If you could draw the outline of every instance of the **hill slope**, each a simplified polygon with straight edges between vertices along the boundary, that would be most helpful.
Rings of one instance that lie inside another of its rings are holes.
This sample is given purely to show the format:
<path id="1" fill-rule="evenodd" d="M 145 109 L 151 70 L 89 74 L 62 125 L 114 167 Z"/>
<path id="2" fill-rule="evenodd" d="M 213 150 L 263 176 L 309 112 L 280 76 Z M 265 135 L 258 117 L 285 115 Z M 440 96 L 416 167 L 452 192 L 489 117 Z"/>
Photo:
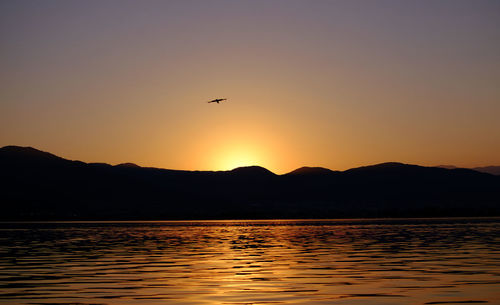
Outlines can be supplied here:
<path id="1" fill-rule="evenodd" d="M 487 166 L 483 167 L 476 167 L 472 169 L 478 171 L 480 172 L 487 173 L 495 175 L 500 175 L 500 166 Z"/>

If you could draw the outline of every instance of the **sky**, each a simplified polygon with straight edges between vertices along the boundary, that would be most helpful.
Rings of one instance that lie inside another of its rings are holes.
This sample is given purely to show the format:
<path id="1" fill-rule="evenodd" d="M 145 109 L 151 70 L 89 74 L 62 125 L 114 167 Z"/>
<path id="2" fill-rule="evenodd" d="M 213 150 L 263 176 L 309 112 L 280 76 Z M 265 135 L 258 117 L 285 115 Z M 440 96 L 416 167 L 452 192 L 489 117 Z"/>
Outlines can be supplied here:
<path id="1" fill-rule="evenodd" d="M 324 0 L 160 1 L 41 1 L 0 1 L 0 146 L 10 145 L 31 146 L 68 159 L 116 164 L 130 161 L 143 166 L 190 170 L 226 170 L 245 165 L 259 165 L 281 174 L 303 166 L 320 166 L 338 170 L 391 161 L 431 166 L 447 164 L 468 167 L 500 164 L 500 1 L 462 0 L 436 1 L 328 1 Z M 226 102 L 211 105 L 206 102 L 216 98 L 229 98 Z"/>

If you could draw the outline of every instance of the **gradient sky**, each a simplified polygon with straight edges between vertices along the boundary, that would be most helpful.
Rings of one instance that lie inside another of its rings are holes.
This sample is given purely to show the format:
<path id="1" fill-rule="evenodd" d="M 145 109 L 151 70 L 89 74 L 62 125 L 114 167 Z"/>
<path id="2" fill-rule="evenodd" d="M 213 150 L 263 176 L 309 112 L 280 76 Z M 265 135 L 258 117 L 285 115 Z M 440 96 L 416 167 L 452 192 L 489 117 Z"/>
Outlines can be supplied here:
<path id="1" fill-rule="evenodd" d="M 0 146 L 11 145 L 31 146 L 69 159 L 110 163 L 133 162 L 140 165 L 177 169 L 222 170 L 244 165 L 259 164 L 279 174 L 306 165 L 341 169 L 389 161 L 428 165 L 451 164 L 466 167 L 500 164 L 500 1 L 352 1 L 232 1 L 35 1 L 0 1 Z M 230 100 L 219 105 L 205 102 L 219 96 Z"/>

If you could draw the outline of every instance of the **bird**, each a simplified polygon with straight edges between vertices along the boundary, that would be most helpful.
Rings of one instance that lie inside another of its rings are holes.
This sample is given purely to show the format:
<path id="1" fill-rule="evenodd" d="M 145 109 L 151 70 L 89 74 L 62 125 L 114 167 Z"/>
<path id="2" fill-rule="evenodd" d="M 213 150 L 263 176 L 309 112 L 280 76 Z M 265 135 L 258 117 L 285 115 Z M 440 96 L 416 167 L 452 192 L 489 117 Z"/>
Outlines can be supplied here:
<path id="1" fill-rule="evenodd" d="M 226 100 L 228 99 L 224 98 L 217 98 L 219 99 L 215 99 L 207 102 L 210 103 L 215 103 L 219 104 L 219 102 Z"/>

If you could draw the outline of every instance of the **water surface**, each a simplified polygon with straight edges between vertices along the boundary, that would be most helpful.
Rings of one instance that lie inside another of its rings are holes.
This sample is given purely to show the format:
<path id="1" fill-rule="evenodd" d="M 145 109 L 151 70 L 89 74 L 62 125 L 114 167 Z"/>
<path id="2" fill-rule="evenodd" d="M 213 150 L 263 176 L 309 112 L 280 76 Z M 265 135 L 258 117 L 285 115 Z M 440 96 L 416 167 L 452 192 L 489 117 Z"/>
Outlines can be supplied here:
<path id="1" fill-rule="evenodd" d="M 401 220 L 235 221 L 184 222 L 166 222 L 10 223 L 0 224 L 0 304 L 279 304 L 500 304 L 500 219 L 405 219 Z"/>

